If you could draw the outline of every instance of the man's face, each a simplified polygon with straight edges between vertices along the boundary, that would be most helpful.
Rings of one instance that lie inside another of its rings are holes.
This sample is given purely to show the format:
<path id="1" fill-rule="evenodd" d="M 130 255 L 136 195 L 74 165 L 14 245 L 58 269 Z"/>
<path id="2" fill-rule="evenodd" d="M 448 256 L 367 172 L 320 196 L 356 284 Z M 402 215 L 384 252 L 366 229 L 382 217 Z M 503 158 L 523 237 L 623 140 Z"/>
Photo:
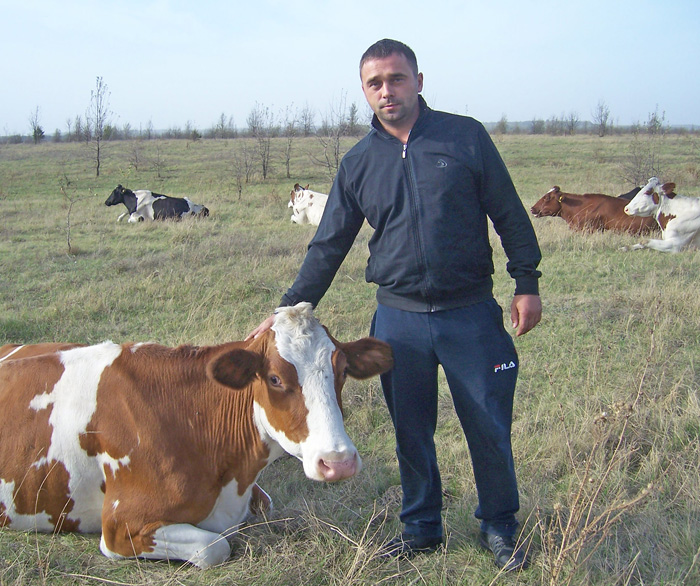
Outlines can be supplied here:
<path id="1" fill-rule="evenodd" d="M 413 124 L 417 118 L 419 113 L 418 94 L 422 89 L 423 81 L 422 73 L 415 75 L 404 54 L 396 53 L 385 58 L 368 60 L 363 65 L 360 72 L 363 92 L 371 108 L 383 125 L 395 128 Z"/>

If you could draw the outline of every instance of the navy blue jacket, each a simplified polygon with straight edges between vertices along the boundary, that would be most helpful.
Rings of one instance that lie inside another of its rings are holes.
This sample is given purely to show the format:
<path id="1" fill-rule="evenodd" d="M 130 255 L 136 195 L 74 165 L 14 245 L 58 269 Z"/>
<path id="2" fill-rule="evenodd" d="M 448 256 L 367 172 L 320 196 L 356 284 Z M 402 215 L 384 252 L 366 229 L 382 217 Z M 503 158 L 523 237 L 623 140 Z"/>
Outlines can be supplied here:
<path id="1" fill-rule="evenodd" d="M 420 114 L 405 145 L 385 131 L 375 116 L 369 133 L 344 156 L 329 196 L 323 217 L 295 281 L 280 302 L 284 306 L 306 301 L 316 305 L 326 292 L 366 218 L 374 232 L 370 240 L 366 280 L 378 284 L 377 300 L 384 305 L 408 311 L 423 312 L 461 307 L 492 297 L 492 276 L 494 269 L 488 235 L 488 216 L 500 238 L 508 259 L 507 270 L 516 283 L 515 294 L 538 294 L 538 267 L 541 255 L 532 225 L 498 151 L 481 123 L 472 118 L 431 110 L 420 96 Z"/>

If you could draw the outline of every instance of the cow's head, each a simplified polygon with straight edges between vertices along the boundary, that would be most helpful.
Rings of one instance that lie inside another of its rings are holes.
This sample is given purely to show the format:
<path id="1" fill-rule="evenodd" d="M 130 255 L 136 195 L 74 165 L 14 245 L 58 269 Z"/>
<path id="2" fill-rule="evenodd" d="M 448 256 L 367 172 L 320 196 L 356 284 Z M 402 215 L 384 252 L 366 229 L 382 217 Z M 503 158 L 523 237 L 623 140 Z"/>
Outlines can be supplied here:
<path id="1" fill-rule="evenodd" d="M 531 212 L 535 217 L 554 216 L 558 216 L 561 212 L 561 199 L 563 196 L 559 186 L 554 186 L 531 207 Z"/>
<path id="2" fill-rule="evenodd" d="M 624 208 L 625 213 L 629 215 L 636 216 L 647 217 L 655 215 L 659 208 L 663 197 L 674 198 L 675 183 L 667 183 L 661 184 L 660 180 L 656 177 L 651 177 L 648 182 Z"/>
<path id="3" fill-rule="evenodd" d="M 288 203 L 288 207 L 293 207 L 295 203 L 297 196 L 302 194 L 306 190 L 310 187 L 308 183 L 306 187 L 302 187 L 300 184 L 296 183 L 293 189 L 290 194 L 290 200 Z"/>
<path id="4" fill-rule="evenodd" d="M 105 206 L 111 206 L 120 204 L 124 202 L 124 196 L 127 190 L 119 184 L 111 193 L 105 202 Z"/>
<path id="5" fill-rule="evenodd" d="M 334 481 L 353 476 L 361 468 L 361 460 L 343 425 L 340 394 L 347 375 L 360 379 L 386 372 L 393 366 L 391 347 L 371 337 L 344 344 L 333 340 L 313 315 L 311 304 L 301 303 L 296 306 L 277 309 L 273 328 L 246 348 L 229 351 L 215 358 L 209 365 L 210 376 L 222 384 L 238 389 L 253 385 L 255 426 L 271 450 L 271 458 L 279 454 L 280 449 L 302 460 L 306 476 L 316 480 Z"/>

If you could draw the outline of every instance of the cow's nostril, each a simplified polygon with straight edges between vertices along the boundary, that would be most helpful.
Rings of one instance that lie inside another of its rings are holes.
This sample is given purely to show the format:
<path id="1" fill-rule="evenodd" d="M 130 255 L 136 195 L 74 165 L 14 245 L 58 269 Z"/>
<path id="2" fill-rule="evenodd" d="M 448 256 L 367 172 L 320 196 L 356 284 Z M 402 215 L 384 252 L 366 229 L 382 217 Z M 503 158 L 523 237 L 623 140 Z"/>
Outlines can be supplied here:
<path id="1" fill-rule="evenodd" d="M 344 479 L 349 478 L 356 474 L 358 468 L 357 463 L 357 458 L 354 454 L 352 457 L 341 461 L 332 461 L 320 459 L 318 463 L 318 468 L 325 481 L 332 482 Z"/>

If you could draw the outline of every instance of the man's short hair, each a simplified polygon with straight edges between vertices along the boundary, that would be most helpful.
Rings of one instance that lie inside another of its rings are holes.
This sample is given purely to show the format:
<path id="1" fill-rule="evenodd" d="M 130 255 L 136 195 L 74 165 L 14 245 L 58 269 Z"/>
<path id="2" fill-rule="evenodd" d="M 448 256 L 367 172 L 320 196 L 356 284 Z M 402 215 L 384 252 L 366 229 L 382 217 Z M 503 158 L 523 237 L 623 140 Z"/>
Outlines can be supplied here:
<path id="1" fill-rule="evenodd" d="M 362 68 L 366 61 L 376 59 L 381 59 L 386 58 L 394 54 L 401 54 L 405 56 L 415 75 L 418 76 L 418 68 L 416 55 L 412 49 L 402 42 L 390 39 L 382 39 L 369 47 L 362 56 L 360 63 L 360 74 Z"/>

